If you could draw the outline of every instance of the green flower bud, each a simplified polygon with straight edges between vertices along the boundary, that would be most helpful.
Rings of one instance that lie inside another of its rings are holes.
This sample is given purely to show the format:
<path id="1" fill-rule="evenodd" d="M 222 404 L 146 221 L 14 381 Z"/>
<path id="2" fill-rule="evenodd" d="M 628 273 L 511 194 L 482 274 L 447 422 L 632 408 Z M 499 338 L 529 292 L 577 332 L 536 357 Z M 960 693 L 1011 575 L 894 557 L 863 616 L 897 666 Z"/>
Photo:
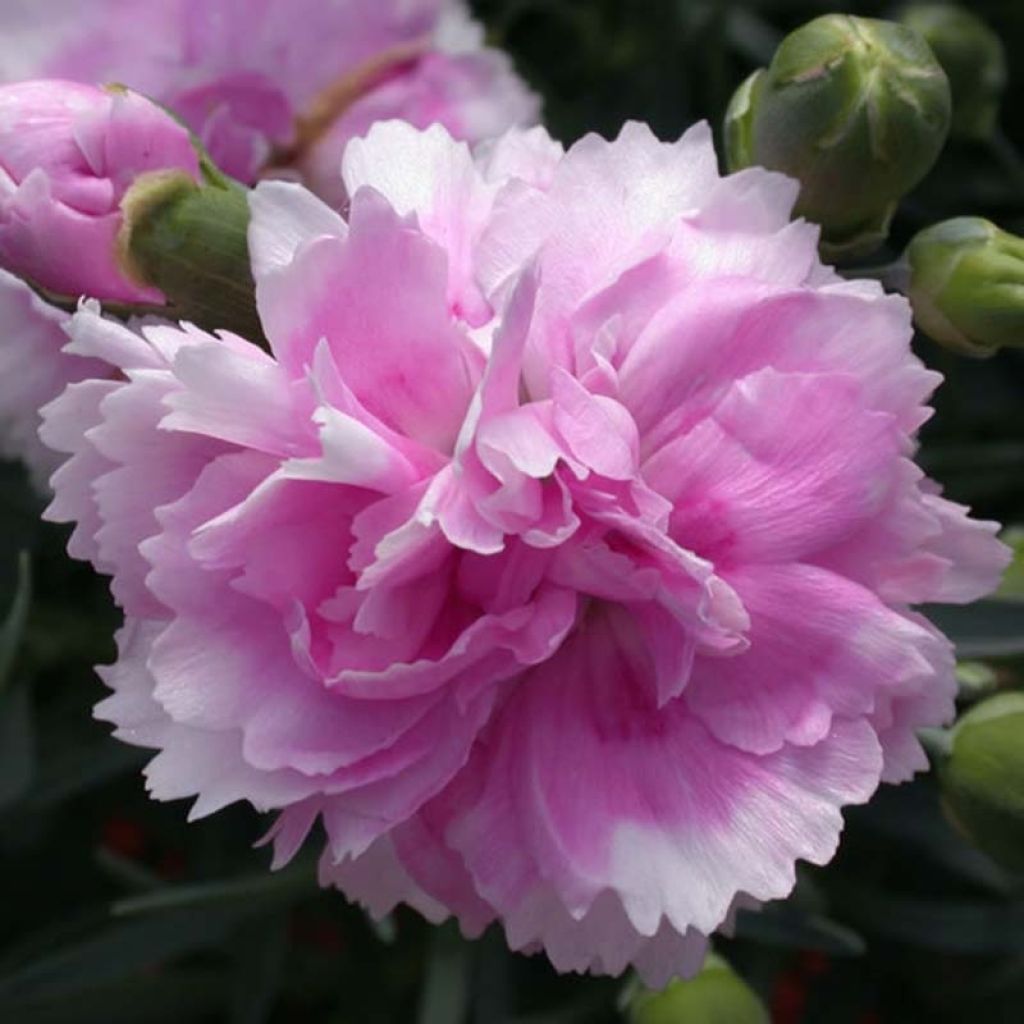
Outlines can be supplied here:
<path id="1" fill-rule="evenodd" d="M 629 1024 L 770 1024 L 770 1018 L 766 1009 L 752 989 L 718 956 L 710 953 L 700 974 L 690 980 L 673 982 L 661 992 L 647 990 L 638 985 L 629 1002 Z"/>
<path id="2" fill-rule="evenodd" d="M 983 218 L 963 217 L 941 222 L 918 233 L 907 248 L 905 257 L 910 269 L 909 295 L 918 327 L 938 343 L 969 355 L 988 356 L 1003 346 L 1024 346 L 1024 240 L 1000 229 Z"/>
<path id="3" fill-rule="evenodd" d="M 970 11 L 952 4 L 914 4 L 903 12 L 901 21 L 922 36 L 930 46 L 949 79 L 952 98 L 952 118 L 951 133 L 956 137 L 966 139 L 988 139 L 995 130 L 1000 100 L 1007 84 L 1007 62 L 1003 43 L 992 29 Z"/>
<path id="4" fill-rule="evenodd" d="M 976 706 L 958 722 L 953 731 L 951 749 L 947 758 L 940 763 L 939 776 L 947 812 L 959 829 L 977 846 L 1002 865 L 1015 871 L 1024 871 L 1024 692 L 1010 692 L 993 697 Z"/>
<path id="5" fill-rule="evenodd" d="M 798 178 L 801 188 L 796 212 L 821 225 L 823 254 L 830 258 L 849 258 L 872 251 L 885 239 L 896 204 L 931 168 L 946 138 L 950 117 L 949 87 L 944 73 L 923 39 L 902 24 L 843 15 L 823 15 L 785 37 L 766 72 L 746 81 L 731 105 L 726 131 L 737 139 L 728 156 L 733 169 L 753 162 Z"/>
<path id="6" fill-rule="evenodd" d="M 158 172 L 138 177 L 121 202 L 122 225 L 118 238 L 118 260 L 122 271 L 130 280 L 159 288 L 168 299 L 175 317 L 191 321 L 208 330 L 226 329 L 259 344 L 264 338 L 255 303 L 255 289 L 249 258 L 247 233 L 250 217 L 246 189 L 209 168 L 205 168 L 205 183 L 201 185 L 180 172 Z"/>

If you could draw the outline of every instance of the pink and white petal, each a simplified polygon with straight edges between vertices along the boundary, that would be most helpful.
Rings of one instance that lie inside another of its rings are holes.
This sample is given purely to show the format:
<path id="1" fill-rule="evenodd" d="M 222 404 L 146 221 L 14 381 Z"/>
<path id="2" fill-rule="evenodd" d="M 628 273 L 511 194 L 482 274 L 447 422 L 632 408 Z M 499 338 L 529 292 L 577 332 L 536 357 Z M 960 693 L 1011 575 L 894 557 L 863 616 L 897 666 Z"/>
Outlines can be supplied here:
<path id="1" fill-rule="evenodd" d="M 932 643 L 921 649 L 929 662 L 919 675 L 903 681 L 899 687 L 880 689 L 870 720 L 878 735 L 884 757 L 882 782 L 899 783 L 909 780 L 916 772 L 928 769 L 929 762 L 918 737 L 918 730 L 948 725 L 955 718 L 958 687 L 955 672 L 955 659 L 952 644 L 923 616 L 908 611 L 905 616 L 931 637 Z"/>
<path id="2" fill-rule="evenodd" d="M 322 815 L 332 857 L 336 861 L 359 856 L 374 842 L 408 820 L 443 789 L 466 764 L 474 740 L 492 712 L 496 695 L 493 690 L 457 708 L 449 702 L 438 702 L 427 715 L 396 742 L 392 748 L 371 757 L 355 770 L 355 785 L 350 784 L 344 771 L 340 785 L 332 779 L 325 789 L 328 794 Z M 383 762 L 382 770 L 376 762 Z"/>
<path id="3" fill-rule="evenodd" d="M 307 380 L 292 380 L 277 363 L 255 346 L 244 343 L 233 345 L 211 338 L 209 342 L 184 346 L 173 359 L 173 373 L 182 386 L 166 397 L 165 405 L 170 411 L 161 424 L 162 429 L 198 434 L 285 457 L 314 453 L 317 449 L 316 434 L 312 421 L 315 399 Z"/>
<path id="4" fill-rule="evenodd" d="M 112 567 L 101 557 L 97 535 L 104 524 L 92 484 L 114 468 L 114 464 L 97 450 L 90 440 L 89 432 L 102 421 L 102 405 L 106 398 L 125 385 L 112 380 L 88 380 L 69 385 L 59 397 L 41 409 L 40 437 L 52 450 L 69 455 L 52 476 L 50 482 L 54 497 L 42 515 L 47 521 L 74 524 L 67 551 L 74 557 L 91 562 L 98 571 L 109 572 Z"/>
<path id="5" fill-rule="evenodd" d="M 895 468 L 895 481 L 883 506 L 860 529 L 830 549 L 815 553 L 813 562 L 874 589 L 887 603 L 916 604 L 927 602 L 963 603 L 979 598 L 994 589 L 1010 557 L 1006 547 L 995 538 L 996 523 L 969 519 L 966 508 L 939 497 L 936 486 L 906 457 Z"/>
<path id="6" fill-rule="evenodd" d="M 785 229 L 791 220 L 791 214 L 799 193 L 799 183 L 796 179 L 759 167 L 751 167 L 721 178 L 715 183 L 702 203 L 700 211 L 691 221 L 695 226 L 714 231 L 737 231 L 749 234 L 772 234 Z"/>
<path id="7" fill-rule="evenodd" d="M 473 769 L 484 779 L 479 798 L 463 806 L 446 834 L 451 845 L 461 853 L 480 894 L 497 909 L 513 932 L 536 887 L 550 883 L 571 915 L 581 917 L 607 888 L 617 893 L 636 930 L 654 936 L 664 916 L 680 932 L 693 928 L 708 933 L 723 923 L 738 892 L 747 892 L 759 899 L 781 898 L 792 889 L 796 859 L 822 864 L 833 856 L 842 824 L 841 806 L 867 799 L 878 783 L 882 758 L 873 730 L 865 723 L 838 722 L 821 742 L 809 748 L 787 747 L 761 758 L 718 743 L 680 700 L 658 710 L 641 664 L 629 663 L 598 614 L 551 660 L 525 677 L 503 708 L 486 748 L 480 746 Z"/>
<path id="8" fill-rule="evenodd" d="M 447 905 L 438 901 L 422 890 L 408 873 L 394 851 L 392 837 L 385 835 L 372 843 L 365 852 L 358 857 L 335 863 L 328 848 L 319 861 L 318 876 L 321 887 L 333 886 L 340 889 L 347 897 L 363 906 L 375 920 L 380 920 L 403 903 L 414 908 L 432 923 L 439 924 L 449 916 Z"/>
<path id="9" fill-rule="evenodd" d="M 240 732 L 232 730 L 214 732 L 175 722 L 153 696 L 154 681 L 148 666 L 152 646 L 166 625 L 166 620 L 128 620 L 118 636 L 119 660 L 99 673 L 114 693 L 97 706 L 95 716 L 116 726 L 115 736 L 128 743 L 160 750 L 145 770 L 148 791 L 158 800 L 197 797 L 189 818 L 200 818 L 236 801 L 247 800 L 260 810 L 280 808 L 304 799 L 315 790 L 315 782 L 295 772 L 265 773 L 247 764 L 242 753 Z"/>
<path id="10" fill-rule="evenodd" d="M 925 494 L 922 499 L 925 506 L 937 519 L 939 534 L 926 544 L 928 552 L 942 559 L 949 567 L 938 590 L 926 596 L 931 601 L 961 604 L 972 602 L 991 593 L 998 585 L 1003 573 L 1012 560 L 1012 550 L 998 539 L 999 524 L 993 521 L 970 519 L 970 509 L 935 494 Z"/>
<path id="11" fill-rule="evenodd" d="M 531 602 L 499 614 L 479 614 L 433 657 L 422 657 L 409 662 L 393 661 L 380 670 L 345 669 L 328 682 L 333 690 L 367 700 L 396 700 L 429 693 L 445 687 L 458 693 L 460 701 L 495 682 L 515 675 L 525 667 L 543 662 L 555 652 L 576 622 L 577 596 L 560 587 L 541 586 Z"/>
<path id="12" fill-rule="evenodd" d="M 626 356 L 619 373 L 622 400 L 634 414 L 642 431 L 644 454 L 649 454 L 703 418 L 729 383 L 768 366 L 787 373 L 846 373 L 860 380 L 866 408 L 894 415 L 905 432 L 914 430 L 928 417 L 923 403 L 939 379 L 910 354 L 911 322 L 906 302 L 894 296 L 871 299 L 833 289 L 781 289 L 747 279 L 711 281 L 702 285 L 696 295 L 686 292 L 665 306 L 651 321 Z"/>
<path id="13" fill-rule="evenodd" d="M 133 379 L 107 396 L 101 405 L 102 421 L 90 431 L 90 440 L 98 452 L 112 462 L 116 467 L 93 483 L 95 498 L 103 524 L 96 535 L 100 558 L 112 571 L 111 589 L 118 603 L 130 614 L 150 617 L 162 614 L 162 607 L 146 586 L 150 566 L 139 550 L 142 542 L 159 532 L 157 509 L 187 493 L 204 465 L 228 449 L 223 442 L 199 435 L 171 433 L 160 429 L 160 422 L 166 412 L 163 401 L 175 388 L 175 382 L 166 371 L 135 370 Z"/>
<path id="14" fill-rule="evenodd" d="M 712 228 L 703 224 L 703 209 L 701 214 L 678 224 L 666 253 L 683 282 L 692 286 L 711 280 L 731 277 L 762 281 L 780 287 L 799 287 L 807 284 L 818 266 L 817 248 L 819 233 L 817 226 L 801 221 L 787 223 L 772 233 L 755 233 L 756 221 L 750 228 L 718 226 Z M 727 224 L 725 217 L 716 219 Z"/>
<path id="15" fill-rule="evenodd" d="M 761 560 L 780 562 L 799 560 L 839 543 L 877 515 L 886 498 L 904 439 L 891 416 L 865 409 L 857 380 L 851 376 L 784 374 L 766 368 L 734 382 L 708 417 L 655 453 L 643 464 L 644 481 L 674 504 L 669 531 L 678 543 L 711 559 L 719 567 Z"/>
<path id="16" fill-rule="evenodd" d="M 905 690 L 917 677 L 931 675 L 930 660 L 935 641 L 933 634 L 883 604 L 869 591 L 839 576 L 804 565 L 751 565 L 727 575 L 750 615 L 749 650 L 730 658 L 697 657 L 683 700 L 717 740 L 756 755 L 772 754 L 787 745 L 810 746 L 822 741 L 839 720 L 864 717 L 873 711 L 879 692 Z"/>
<path id="17" fill-rule="evenodd" d="M 636 424 L 627 409 L 614 399 L 601 395 L 592 395 L 573 376 L 557 367 L 551 376 L 551 390 L 553 405 L 553 425 L 575 457 L 592 471 L 613 480 L 630 480 L 635 476 L 638 466 L 639 439 Z"/>
<path id="18" fill-rule="evenodd" d="M 711 280 L 680 293 L 660 308 L 625 354 L 618 369 L 619 398 L 636 420 L 643 442 L 642 455 L 646 456 L 678 433 L 702 419 L 714 405 L 722 389 L 732 381 L 766 365 L 771 365 L 770 349 L 761 348 L 745 356 L 743 326 L 753 308 L 775 292 L 771 286 L 754 280 Z"/>
<path id="19" fill-rule="evenodd" d="M 338 214 L 304 187 L 294 183 L 279 181 L 263 181 L 247 194 L 251 218 L 248 233 L 248 239 L 253 275 L 258 288 L 267 275 L 289 266 L 303 244 L 321 236 L 344 238 L 348 230 L 347 224 Z"/>
<path id="20" fill-rule="evenodd" d="M 0 321 L 3 333 L 0 339 L 0 456 L 19 458 L 26 463 L 39 490 L 47 491 L 47 480 L 64 460 L 65 448 L 40 441 L 41 408 L 60 395 L 68 383 L 107 376 L 110 368 L 97 360 L 77 357 L 63 350 L 68 342 L 66 329 L 70 319 L 67 313 L 45 303 L 20 279 L 0 269 Z"/>
<path id="21" fill-rule="evenodd" d="M 444 295 L 446 274 L 444 253 L 415 228 L 403 224 L 380 196 L 364 190 L 353 198 L 348 239 L 321 238 L 305 244 L 289 268 L 266 279 L 258 299 L 263 321 L 278 359 L 294 375 L 304 375 L 321 338 L 326 338 L 343 378 L 361 403 L 390 427 L 441 450 L 450 452 L 482 369 L 482 358 L 464 333 L 451 321 Z"/>
<path id="22" fill-rule="evenodd" d="M 526 386 L 533 397 L 542 398 L 548 395 L 548 376 L 553 366 L 572 371 L 572 351 L 564 323 L 584 300 L 612 284 L 622 273 L 666 247 L 680 217 L 697 211 L 707 190 L 718 180 L 717 165 L 707 124 L 694 125 L 676 144 L 661 143 L 646 126 L 630 121 L 612 143 L 590 134 L 571 147 L 557 169 L 546 197 L 551 210 L 539 262 L 544 286 L 538 302 L 539 329 L 530 339 L 525 368 Z"/>
<path id="23" fill-rule="evenodd" d="M 355 138 L 346 146 L 342 166 L 343 181 L 351 197 L 366 185 L 383 195 L 400 216 L 414 215 L 421 230 L 445 252 L 448 262 L 448 304 L 454 313 L 476 327 L 490 319 L 490 309 L 475 280 L 475 246 L 487 222 L 498 186 L 484 181 L 465 142 L 456 142 L 440 123 L 421 131 L 400 120 L 375 123 L 364 138 Z"/>
<path id="24" fill-rule="evenodd" d="M 544 127 L 539 125 L 531 128 L 512 128 L 502 134 L 484 139 L 475 151 L 476 162 L 486 181 L 505 185 L 512 178 L 544 192 L 549 188 L 557 168 L 565 153 L 564 148 L 558 141 L 553 139 Z"/>
<path id="25" fill-rule="evenodd" d="M 529 952 L 541 947 L 558 971 L 618 976 L 632 964 L 647 983 L 664 985 L 674 976 L 690 977 L 699 971 L 708 948 L 708 939 L 693 928 L 681 934 L 664 918 L 655 934 L 650 936 L 638 931 L 626 913 L 617 894 L 609 890 L 602 892 L 581 918 L 568 912 L 553 889 L 539 889 L 531 898 L 529 912 L 516 921 L 515 928 L 506 923 L 506 934 L 511 948 Z"/>

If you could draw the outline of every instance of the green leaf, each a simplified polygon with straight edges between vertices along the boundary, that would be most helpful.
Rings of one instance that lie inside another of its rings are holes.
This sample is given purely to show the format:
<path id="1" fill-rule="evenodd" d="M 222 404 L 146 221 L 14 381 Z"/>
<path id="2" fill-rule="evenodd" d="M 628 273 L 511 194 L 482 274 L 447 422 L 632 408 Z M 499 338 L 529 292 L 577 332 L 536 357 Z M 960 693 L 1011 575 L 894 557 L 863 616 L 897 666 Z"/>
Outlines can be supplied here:
<path id="1" fill-rule="evenodd" d="M 313 889 L 313 870 L 309 864 L 300 863 L 283 872 L 250 876 L 218 882 L 168 887 L 115 903 L 112 910 L 121 920 L 107 919 L 83 932 L 77 930 L 62 939 L 55 950 L 53 939 L 40 944 L 25 943 L 32 955 L 4 965 L 6 969 L 0 976 L 0 1006 L 5 999 L 53 998 L 124 978 L 190 951 L 223 947 L 232 931 L 251 918 L 263 916 L 302 897 Z"/>
<path id="2" fill-rule="evenodd" d="M 141 1024 L 180 1024 L 210 1021 L 224 1005 L 224 984 L 221 972 L 207 967 L 189 967 L 136 976 L 95 986 L 76 994 L 72 1002 L 65 998 L 36 998 L 0 1001 L 0 1019 L 21 1024 Z"/>
<path id="3" fill-rule="evenodd" d="M 0 689 L 0 809 L 21 798 L 31 785 L 35 772 L 35 748 L 34 725 L 30 691 L 26 684 L 21 684 L 5 689 Z"/>
<path id="4" fill-rule="evenodd" d="M 31 601 L 31 565 L 28 552 L 24 551 L 19 554 L 16 591 L 11 607 L 0 629 L 0 692 L 6 687 L 24 633 Z"/>
<path id="5" fill-rule="evenodd" d="M 1018 656 L 1024 654 L 1024 601 L 981 600 L 966 606 L 928 606 L 925 611 L 930 620 L 955 643 L 958 658 L 977 658 Z"/>
<path id="6" fill-rule="evenodd" d="M 263 872 L 220 881 L 172 886 L 121 900 L 113 905 L 113 915 L 122 917 L 185 909 L 206 909 L 241 905 L 260 912 L 273 905 L 286 905 L 317 892 L 315 866 L 303 859 L 278 872 Z"/>
<path id="7" fill-rule="evenodd" d="M 277 914 L 254 923 L 243 931 L 236 942 L 236 958 L 230 1018 L 230 1024 L 266 1024 L 270 1019 L 281 985 L 286 954 L 288 947 L 287 922 L 284 916 Z"/>
<path id="8" fill-rule="evenodd" d="M 449 924 L 436 929 L 433 935 L 424 988 L 422 992 L 417 1019 L 418 1024 L 461 1024 L 465 1019 L 468 1007 L 469 945 L 459 934 L 455 924 Z"/>
<path id="9" fill-rule="evenodd" d="M 153 751 L 145 750 L 116 741 L 109 736 L 92 733 L 86 742 L 79 738 L 56 747 L 40 767 L 32 791 L 25 796 L 30 810 L 41 810 L 69 799 L 124 775 L 137 773 L 152 756 Z"/>
<path id="10" fill-rule="evenodd" d="M 820 914 L 805 912 L 786 903 L 768 904 L 759 911 L 741 910 L 736 916 L 735 937 L 768 946 L 790 949 L 816 950 L 835 956 L 860 956 L 866 951 L 865 940 L 855 931 Z"/>
<path id="11" fill-rule="evenodd" d="M 936 864 L 959 878 L 995 893 L 1005 893 L 1012 887 L 1010 876 L 974 847 L 953 827 L 941 810 L 936 782 L 932 775 L 902 786 L 883 787 L 867 805 L 851 809 L 848 813 L 848 824 L 851 830 L 866 828 L 890 845 L 890 856 L 898 852 L 898 844 L 914 858 Z"/>
<path id="12" fill-rule="evenodd" d="M 882 893 L 862 887 L 852 887 L 842 896 L 844 913 L 864 931 L 913 946 L 947 952 L 977 955 L 1024 954 L 1024 904 L 1000 902 L 933 900 Z"/>
<path id="13" fill-rule="evenodd" d="M 49 952 L 0 976 L 0 1007 L 6 1001 L 63 998 L 77 992 L 130 977 L 143 970 L 190 951 L 221 946 L 231 932 L 251 911 L 244 907 L 176 911 L 129 921 L 109 923 L 61 948 Z"/>

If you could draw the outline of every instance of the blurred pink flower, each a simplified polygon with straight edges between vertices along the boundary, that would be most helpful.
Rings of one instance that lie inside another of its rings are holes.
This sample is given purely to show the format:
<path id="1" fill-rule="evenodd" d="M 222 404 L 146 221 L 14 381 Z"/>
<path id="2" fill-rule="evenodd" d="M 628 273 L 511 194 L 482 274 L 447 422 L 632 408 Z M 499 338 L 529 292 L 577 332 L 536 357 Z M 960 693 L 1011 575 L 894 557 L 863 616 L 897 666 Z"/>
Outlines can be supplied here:
<path id="1" fill-rule="evenodd" d="M 133 331 L 84 308 L 71 326 L 75 350 L 120 366 L 124 379 L 75 383 L 45 411 L 44 440 L 71 457 L 57 473 L 49 518 L 76 523 L 71 550 L 109 574 L 126 617 L 117 664 L 102 673 L 114 693 L 96 711 L 126 741 L 159 750 L 145 772 L 155 798 L 196 797 L 193 818 L 240 799 L 280 813 L 272 830 L 278 864 L 293 854 L 319 816 L 328 836 L 321 877 L 379 914 L 405 901 L 435 921 L 453 913 L 469 935 L 498 919 L 515 949 L 544 949 L 558 969 L 617 973 L 632 963 L 652 985 L 697 966 L 707 940 L 737 906 L 787 895 L 798 859 L 823 864 L 836 850 L 844 805 L 866 801 L 880 780 L 902 781 L 926 764 L 914 730 L 949 719 L 955 690 L 950 643 L 909 607 L 921 601 L 969 601 L 992 588 L 1007 558 L 993 531 L 934 493 L 910 459 L 937 377 L 911 356 L 909 308 L 870 282 L 845 282 L 817 261 L 817 229 L 789 219 L 797 184 L 758 168 L 721 179 L 706 125 L 667 145 L 634 123 L 612 143 L 590 135 L 565 154 L 539 130 L 511 133 L 476 158 L 444 132 L 388 123 L 347 148 L 344 181 L 353 202 L 347 224 L 298 186 L 267 182 L 253 192 L 250 245 L 269 354 L 240 338 L 163 325 Z"/>
<path id="2" fill-rule="evenodd" d="M 160 291 L 131 282 L 116 264 L 115 240 L 122 221 L 119 201 L 142 173 L 177 169 L 199 179 L 198 160 L 186 130 L 161 108 L 137 94 L 62 81 L 38 80 L 0 86 L 0 265 L 46 289 L 75 298 L 84 293 L 110 301 L 163 302 Z M 4 322 L 5 335 L 10 336 L 13 325 Z"/>
<path id="3" fill-rule="evenodd" d="M 51 76 L 93 82 L 120 81 L 160 101 L 180 115 L 203 142 L 221 169 L 243 181 L 253 181 L 277 148 L 292 144 L 296 120 L 307 114 L 322 92 L 347 79 L 359 81 L 353 100 L 364 94 L 367 101 L 342 133 L 342 139 L 367 126 L 370 110 L 389 116 L 406 115 L 423 127 L 436 120 L 472 143 L 515 124 L 536 122 L 539 102 L 518 79 L 505 55 L 484 47 L 480 30 L 471 22 L 462 0 L 169 0 L 143 5 L 131 0 L 8 0 L 0 19 L 6 41 L 0 45 L 0 78 Z M 336 192 L 340 163 L 337 135 L 327 155 L 307 155 L 316 170 L 316 182 Z M 363 75 L 368 66 L 383 64 L 378 75 Z M 384 94 L 373 96 L 379 80 Z"/>
<path id="4" fill-rule="evenodd" d="M 0 457 L 19 459 L 27 465 L 38 488 L 44 490 L 48 478 L 64 458 L 42 443 L 38 436 L 41 407 L 61 393 L 68 383 L 110 373 L 109 367 L 92 359 L 82 358 L 63 350 L 69 341 L 65 328 L 71 316 L 41 300 L 25 282 L 0 269 L 0 322 L 3 326 L 3 342 L 0 346 Z"/>

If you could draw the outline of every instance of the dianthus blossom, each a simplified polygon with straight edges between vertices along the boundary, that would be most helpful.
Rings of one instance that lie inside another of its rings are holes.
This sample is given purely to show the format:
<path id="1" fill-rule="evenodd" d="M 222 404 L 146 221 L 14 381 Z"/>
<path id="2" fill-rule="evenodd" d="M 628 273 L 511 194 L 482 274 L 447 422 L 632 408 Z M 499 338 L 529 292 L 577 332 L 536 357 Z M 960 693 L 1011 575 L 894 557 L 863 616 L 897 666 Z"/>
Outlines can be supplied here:
<path id="1" fill-rule="evenodd" d="M 540 103 L 516 75 L 506 54 L 483 46 L 482 30 L 470 19 L 463 0 L 167 0 L 141 4 L 136 0 L 6 0 L 0 19 L 0 78 L 65 78 L 89 83 L 120 82 L 168 106 L 196 133 L 222 171 L 245 181 L 252 181 L 279 149 L 288 150 L 296 141 L 296 122 L 314 113 L 324 92 L 339 90 L 344 125 L 339 124 L 322 145 L 305 146 L 300 161 L 311 173 L 311 185 L 337 183 L 341 149 L 354 131 L 367 128 L 373 116 L 400 117 L 424 128 L 435 121 L 473 143 L 514 125 L 535 123 Z"/>
<path id="2" fill-rule="evenodd" d="M 798 859 L 823 864 L 836 850 L 844 805 L 866 801 L 881 780 L 902 781 L 927 764 L 914 731 L 949 719 L 955 690 L 950 643 L 910 607 L 921 601 L 967 601 L 991 589 L 1006 558 L 993 530 L 942 498 L 910 460 L 937 376 L 911 355 L 908 304 L 871 283 L 843 281 L 817 260 L 817 229 L 789 219 L 797 184 L 759 168 L 720 178 L 706 125 L 667 145 L 634 123 L 612 143 L 590 135 L 565 153 L 540 130 L 510 133 L 477 157 L 442 131 L 386 123 L 348 146 L 343 179 L 352 203 L 347 223 L 297 185 L 265 182 L 252 193 L 251 252 L 268 352 L 241 338 L 164 324 L 131 330 L 86 307 L 71 324 L 74 349 L 120 367 L 121 379 L 75 383 L 45 411 L 44 440 L 71 457 L 56 474 L 51 518 L 75 523 L 71 550 L 108 574 L 125 615 L 118 662 L 102 672 L 113 693 L 97 709 L 123 740 L 159 750 L 145 772 L 155 798 L 194 797 L 193 818 L 240 800 L 279 814 L 271 831 L 278 864 L 293 855 L 319 817 L 327 835 L 320 876 L 378 915 L 405 901 L 434 921 L 453 914 L 470 936 L 499 920 L 514 949 L 544 949 L 558 969 L 618 973 L 631 962 L 651 984 L 695 968 L 707 940 L 738 905 L 787 895 Z"/>

